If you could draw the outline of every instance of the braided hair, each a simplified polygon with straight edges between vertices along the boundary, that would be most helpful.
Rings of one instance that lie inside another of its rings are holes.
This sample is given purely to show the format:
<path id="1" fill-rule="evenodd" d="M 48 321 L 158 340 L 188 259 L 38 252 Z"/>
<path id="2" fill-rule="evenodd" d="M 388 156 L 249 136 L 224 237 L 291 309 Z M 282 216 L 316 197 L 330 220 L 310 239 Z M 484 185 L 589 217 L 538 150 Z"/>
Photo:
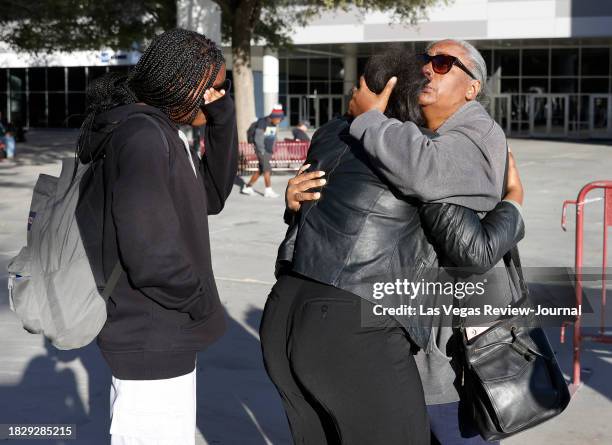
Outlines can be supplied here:
<path id="1" fill-rule="evenodd" d="M 127 75 L 113 72 L 108 73 L 91 82 L 87 91 L 87 115 L 81 127 L 75 155 L 78 157 L 89 140 L 96 115 L 120 105 L 142 102 L 162 110 L 170 119 L 179 124 L 187 124 L 193 121 L 202 102 L 204 92 L 211 87 L 224 62 L 222 51 L 213 41 L 198 33 L 183 29 L 173 29 L 155 37 L 138 62 Z"/>
<path id="2" fill-rule="evenodd" d="M 86 112 L 87 114 L 81 127 L 75 154 L 75 160 L 80 156 L 85 146 L 89 142 L 96 115 L 117 106 L 136 102 L 136 97 L 132 91 L 128 88 L 127 81 L 127 75 L 114 72 L 109 72 L 89 83 L 86 93 L 86 97 L 88 105 Z"/>
<path id="3" fill-rule="evenodd" d="M 198 33 L 183 29 L 174 29 L 161 34 L 154 39 L 129 75 L 128 84 L 139 100 L 160 109 L 174 121 L 180 124 L 190 123 L 195 118 L 205 90 L 211 87 L 224 61 L 222 52 L 213 41 Z"/>

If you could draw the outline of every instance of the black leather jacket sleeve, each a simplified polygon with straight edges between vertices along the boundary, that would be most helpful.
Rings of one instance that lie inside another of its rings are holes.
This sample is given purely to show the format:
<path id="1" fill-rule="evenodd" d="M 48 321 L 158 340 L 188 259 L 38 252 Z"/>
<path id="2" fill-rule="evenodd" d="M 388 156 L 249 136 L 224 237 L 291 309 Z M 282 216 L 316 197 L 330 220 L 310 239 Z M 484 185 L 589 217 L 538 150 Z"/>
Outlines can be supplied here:
<path id="1" fill-rule="evenodd" d="M 502 201 L 481 220 L 476 212 L 468 208 L 457 205 L 445 203 L 423 204 L 420 213 L 423 228 L 438 251 L 449 262 L 451 266 L 468 268 L 475 273 L 481 274 L 486 272 L 497 264 L 507 252 L 519 242 L 524 236 L 524 222 L 518 209 L 510 202 Z"/>

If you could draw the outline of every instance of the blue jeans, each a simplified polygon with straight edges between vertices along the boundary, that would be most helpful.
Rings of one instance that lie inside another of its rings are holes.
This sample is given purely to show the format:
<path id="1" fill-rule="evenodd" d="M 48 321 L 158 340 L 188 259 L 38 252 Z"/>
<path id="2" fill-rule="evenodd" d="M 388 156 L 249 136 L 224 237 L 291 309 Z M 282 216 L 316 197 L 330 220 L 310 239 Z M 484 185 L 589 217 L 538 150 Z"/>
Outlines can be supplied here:
<path id="1" fill-rule="evenodd" d="M 14 158 L 15 152 L 15 141 L 14 137 L 10 136 L 4 136 L 3 138 L 5 145 L 6 154 L 8 159 L 10 159 Z"/>
<path id="2" fill-rule="evenodd" d="M 499 441 L 493 442 L 487 442 L 480 436 L 470 419 L 465 416 L 462 409 L 460 409 L 460 402 L 455 402 L 446 404 L 432 405 L 427 406 L 432 436 L 431 441 L 431 445 L 472 445 L 499 444 Z"/>

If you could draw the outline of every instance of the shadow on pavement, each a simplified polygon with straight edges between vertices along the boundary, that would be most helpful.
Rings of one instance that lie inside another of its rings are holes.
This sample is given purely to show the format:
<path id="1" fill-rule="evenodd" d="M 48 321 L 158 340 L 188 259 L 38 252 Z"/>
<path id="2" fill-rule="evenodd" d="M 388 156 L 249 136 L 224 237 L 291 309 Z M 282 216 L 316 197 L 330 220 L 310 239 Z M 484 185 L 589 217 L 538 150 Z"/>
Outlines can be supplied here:
<path id="1" fill-rule="evenodd" d="M 45 339 L 45 353 L 34 357 L 28 364 L 19 382 L 13 386 L 0 386 L 0 418 L 3 423 L 47 424 L 76 424 L 76 440 L 45 440 L 45 443 L 56 445 L 72 443 L 95 444 L 109 443 L 109 395 L 110 374 L 95 344 L 73 351 L 58 351 Z M 68 364 L 73 364 L 78 358 L 85 369 L 88 380 L 85 384 L 88 401 L 84 401 L 79 393 L 77 376 Z M 20 443 L 41 444 L 40 440 L 26 441 L 21 439 Z"/>
<path id="2" fill-rule="evenodd" d="M 281 444 L 290 443 L 288 428 L 277 392 L 268 379 L 263 366 L 259 339 L 234 319 L 228 318 L 228 332 L 223 338 L 198 356 L 198 370 L 197 379 L 198 405 L 197 428 L 209 444 Z M 109 391 L 111 374 L 95 343 L 74 351 L 58 351 L 45 339 L 45 352 L 31 359 L 17 384 L 0 386 L 0 423 L 51 424 L 76 424 L 77 440 L 47 440 L 43 442 L 55 445 L 72 444 L 110 444 Z M 252 328 L 257 330 L 261 313 L 260 309 L 252 309 L 247 317 Z M 85 371 L 85 379 L 81 374 L 81 382 L 71 367 L 77 364 L 79 360 Z M 40 440 L 20 440 L 24 444 L 40 444 Z M 3 304 L 2 311 L 8 311 L 8 307 Z"/>
<path id="3" fill-rule="evenodd" d="M 223 338 L 198 356 L 198 428 L 209 444 L 242 444 L 246 445 L 273 444 L 291 444 L 288 426 L 277 391 L 269 380 L 264 369 L 259 339 L 252 333 L 231 317 L 228 321 L 228 330 Z M 259 308 L 250 308 L 245 317 L 248 326 L 257 333 L 262 312 Z"/>
<path id="4" fill-rule="evenodd" d="M 612 402 L 612 349 L 612 345 L 583 341 L 581 351 L 582 382 Z M 560 342 L 561 327 L 561 321 L 574 321 L 571 316 L 559 316 L 557 317 L 540 317 L 541 323 L 556 354 L 559 365 L 568 378 L 568 383 L 571 383 L 573 364 L 573 324 L 566 327 L 564 344 Z M 530 297 L 533 303 L 549 307 L 575 307 L 575 287 L 571 284 L 558 284 L 529 282 Z M 598 334 L 599 330 L 601 310 L 600 305 L 601 287 L 589 287 L 584 290 L 583 299 L 582 334 Z M 612 320 L 612 305 L 608 305 L 606 323 L 608 335 L 612 334 L 610 327 Z"/>

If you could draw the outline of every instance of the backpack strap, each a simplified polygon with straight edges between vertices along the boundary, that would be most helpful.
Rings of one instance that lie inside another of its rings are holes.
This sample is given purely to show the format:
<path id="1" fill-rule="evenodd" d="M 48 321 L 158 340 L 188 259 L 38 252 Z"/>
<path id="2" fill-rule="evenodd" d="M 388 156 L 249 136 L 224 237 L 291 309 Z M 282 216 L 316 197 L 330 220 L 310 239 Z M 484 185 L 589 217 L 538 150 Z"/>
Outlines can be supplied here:
<path id="1" fill-rule="evenodd" d="M 147 114 L 143 113 L 135 113 L 126 118 L 123 122 L 124 122 L 132 118 L 139 117 L 143 117 L 150 121 L 159 131 L 162 137 L 166 151 L 169 155 L 170 150 L 169 148 L 169 144 L 164 132 L 159 124 L 158 120 L 151 116 Z"/>
<path id="2" fill-rule="evenodd" d="M 120 260 L 118 260 L 115 265 L 101 295 L 105 300 L 108 300 L 118 283 L 123 271 Z M 131 115 L 122 122 L 124 122 L 134 117 L 143 117 L 150 121 L 159 131 L 162 137 L 162 140 L 166 149 L 168 155 L 170 151 L 168 141 L 161 127 L 156 119 L 144 113 L 136 113 Z"/>
<path id="3" fill-rule="evenodd" d="M 506 154 L 504 172 L 504 176 L 503 180 L 502 189 L 501 199 L 503 200 L 507 192 L 507 181 L 509 170 L 509 154 L 508 145 L 506 145 Z"/>
<path id="4" fill-rule="evenodd" d="M 117 284 L 122 273 L 122 267 L 120 261 L 117 261 L 102 293 L 103 299 L 108 300 L 108 299 L 114 290 Z"/>

